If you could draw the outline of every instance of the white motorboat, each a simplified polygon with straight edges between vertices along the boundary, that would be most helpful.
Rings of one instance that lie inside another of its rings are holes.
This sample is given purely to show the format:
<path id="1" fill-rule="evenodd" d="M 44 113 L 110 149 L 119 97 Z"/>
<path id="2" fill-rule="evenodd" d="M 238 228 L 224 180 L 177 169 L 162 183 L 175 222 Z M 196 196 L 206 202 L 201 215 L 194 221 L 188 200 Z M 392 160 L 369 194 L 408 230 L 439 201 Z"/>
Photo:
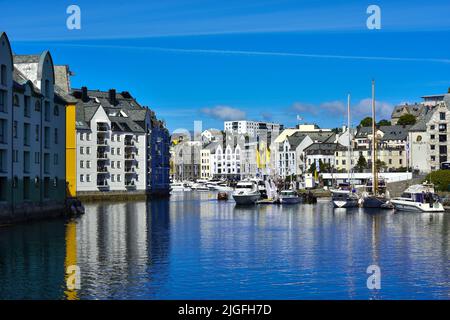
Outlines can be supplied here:
<path id="1" fill-rule="evenodd" d="M 282 204 L 296 204 L 301 202 L 302 200 L 302 198 L 298 196 L 297 192 L 293 190 L 289 189 L 290 190 L 282 190 L 279 197 L 281 205 Z"/>
<path id="2" fill-rule="evenodd" d="M 418 212 L 444 212 L 444 208 L 437 194 L 435 194 L 434 185 L 425 183 L 409 186 L 404 192 L 401 197 L 396 197 L 390 201 L 396 210 Z"/>
<path id="3" fill-rule="evenodd" d="M 210 190 L 208 186 L 202 183 L 194 183 L 191 188 L 192 190 L 197 191 L 208 191 Z"/>
<path id="4" fill-rule="evenodd" d="M 255 204 L 261 197 L 261 195 L 258 189 L 258 186 L 256 182 L 252 181 L 242 181 L 238 183 L 237 184 L 235 190 L 233 193 L 233 198 L 238 205 L 248 205 Z"/>
<path id="5" fill-rule="evenodd" d="M 222 192 L 228 192 L 233 191 L 233 188 L 229 186 L 225 183 L 221 183 L 221 184 L 214 185 L 210 185 L 209 188 L 212 190 Z"/>
<path id="6" fill-rule="evenodd" d="M 177 192 L 184 191 L 189 191 L 191 190 L 186 183 L 178 182 L 174 182 L 170 184 L 171 191 Z"/>

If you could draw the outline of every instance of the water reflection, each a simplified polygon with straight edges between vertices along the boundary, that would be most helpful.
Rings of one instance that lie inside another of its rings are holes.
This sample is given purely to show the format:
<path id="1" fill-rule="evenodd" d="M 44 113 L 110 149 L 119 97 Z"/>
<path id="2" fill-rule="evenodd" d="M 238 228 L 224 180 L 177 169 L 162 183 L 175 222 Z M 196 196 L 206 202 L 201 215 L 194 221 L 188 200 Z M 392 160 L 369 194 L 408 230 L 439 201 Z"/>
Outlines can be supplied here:
<path id="1" fill-rule="evenodd" d="M 73 221 L 48 221 L 11 227 L 0 228 L 0 298 L 91 299 L 315 299 L 407 299 L 450 298 L 449 214 L 415 214 L 380 211 L 333 209 L 328 201 L 321 201 L 316 205 L 272 205 L 249 207 L 236 207 L 233 201 L 217 202 L 215 194 L 189 192 L 176 194 L 169 200 L 110 204 L 106 203 L 87 204 L 85 216 Z M 65 290 L 65 268 L 70 265 L 79 265 L 81 272 L 81 289 L 76 291 Z M 366 268 L 374 264 L 381 268 L 381 290 L 368 290 Z"/>

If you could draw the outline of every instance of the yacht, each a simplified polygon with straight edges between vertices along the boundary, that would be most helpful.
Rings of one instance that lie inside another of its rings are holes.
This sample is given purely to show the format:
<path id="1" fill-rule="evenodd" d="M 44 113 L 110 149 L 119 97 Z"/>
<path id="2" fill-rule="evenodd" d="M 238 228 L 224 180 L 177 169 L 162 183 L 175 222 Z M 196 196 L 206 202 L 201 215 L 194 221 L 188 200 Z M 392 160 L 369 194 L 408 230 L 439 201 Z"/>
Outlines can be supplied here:
<path id="1" fill-rule="evenodd" d="M 238 183 L 237 183 L 236 187 L 233 193 L 233 198 L 238 205 L 248 205 L 255 204 L 261 197 L 261 195 L 258 189 L 258 186 L 256 182 L 252 181 L 242 181 Z"/>
<path id="2" fill-rule="evenodd" d="M 281 205 L 282 204 L 296 204 L 301 202 L 302 198 L 298 196 L 297 192 L 293 190 L 289 189 L 290 190 L 282 190 L 279 197 Z"/>
<path id="3" fill-rule="evenodd" d="M 171 191 L 179 192 L 180 191 L 189 191 L 191 190 L 186 183 L 178 182 L 174 182 L 170 184 L 170 187 Z"/>
<path id="4" fill-rule="evenodd" d="M 389 200 L 390 196 L 386 188 L 386 184 L 384 180 L 380 179 L 378 182 L 377 195 L 373 191 L 373 181 L 370 179 L 366 185 L 366 191 L 362 195 L 362 206 L 365 208 L 371 208 L 392 209 L 393 207 Z"/>
<path id="5" fill-rule="evenodd" d="M 439 196 L 435 193 L 434 189 L 434 185 L 425 183 L 409 186 L 404 192 L 401 197 L 396 197 L 390 201 L 396 210 L 406 211 L 421 212 L 444 212 L 444 208 L 440 200 Z"/>
<path id="6" fill-rule="evenodd" d="M 337 208 L 344 208 L 359 207 L 359 198 L 354 192 L 352 184 L 351 163 L 352 142 L 351 141 L 351 124 L 350 101 L 350 93 L 348 96 L 347 112 L 348 114 L 348 137 L 347 164 L 349 165 L 348 174 L 348 184 L 340 184 L 336 189 L 331 189 L 333 206 Z"/>
<path id="7" fill-rule="evenodd" d="M 346 187 L 341 186 L 337 189 L 332 189 L 330 190 L 332 194 L 332 200 L 334 207 L 339 208 L 345 208 L 358 207 L 359 203 L 359 198 L 353 191 L 350 186 L 348 188 Z"/>
<path id="8" fill-rule="evenodd" d="M 197 191 L 208 191 L 210 190 L 208 186 L 206 184 L 199 182 L 195 183 L 191 186 L 192 190 Z"/>

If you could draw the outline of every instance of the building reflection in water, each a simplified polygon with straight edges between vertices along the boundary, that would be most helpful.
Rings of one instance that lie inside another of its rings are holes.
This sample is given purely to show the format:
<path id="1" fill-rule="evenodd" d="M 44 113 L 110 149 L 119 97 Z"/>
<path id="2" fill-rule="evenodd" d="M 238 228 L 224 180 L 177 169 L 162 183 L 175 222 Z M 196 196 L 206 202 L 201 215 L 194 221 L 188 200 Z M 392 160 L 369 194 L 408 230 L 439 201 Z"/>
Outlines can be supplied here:
<path id="1" fill-rule="evenodd" d="M 169 223 L 167 201 L 154 201 L 149 203 L 143 202 L 136 202 L 105 204 L 92 204 L 86 205 L 86 214 L 78 221 L 77 236 L 78 246 L 77 250 L 78 264 L 81 269 L 81 287 L 80 294 L 83 298 L 120 299 L 130 296 L 146 298 L 152 298 L 152 274 L 157 274 L 159 278 L 166 273 L 163 269 L 167 267 L 167 252 L 169 248 Z M 155 267 L 159 270 L 152 271 Z"/>

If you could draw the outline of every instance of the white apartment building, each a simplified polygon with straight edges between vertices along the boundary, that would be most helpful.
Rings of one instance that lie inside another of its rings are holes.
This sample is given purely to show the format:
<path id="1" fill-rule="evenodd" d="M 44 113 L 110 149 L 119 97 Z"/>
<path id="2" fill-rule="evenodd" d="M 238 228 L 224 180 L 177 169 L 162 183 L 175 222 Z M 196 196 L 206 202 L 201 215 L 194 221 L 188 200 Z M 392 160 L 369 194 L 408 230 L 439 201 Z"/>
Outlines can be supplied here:
<path id="1" fill-rule="evenodd" d="M 250 137 L 263 136 L 267 137 L 268 146 L 270 145 L 280 133 L 283 129 L 282 125 L 274 123 L 253 121 L 242 120 L 240 121 L 224 121 L 224 128 L 225 132 L 229 133 L 249 135 Z"/>
<path id="2" fill-rule="evenodd" d="M 141 193 L 145 193 L 151 189 L 151 156 L 150 152 L 151 126 L 151 111 L 141 106 L 126 91 L 118 94 L 112 89 L 107 92 L 95 91 L 88 91 L 85 86 L 80 90 L 76 90 L 72 93 L 78 100 L 76 107 L 76 134 L 77 156 L 76 164 L 77 178 L 77 194 L 97 192 L 126 192 L 133 191 Z"/>

